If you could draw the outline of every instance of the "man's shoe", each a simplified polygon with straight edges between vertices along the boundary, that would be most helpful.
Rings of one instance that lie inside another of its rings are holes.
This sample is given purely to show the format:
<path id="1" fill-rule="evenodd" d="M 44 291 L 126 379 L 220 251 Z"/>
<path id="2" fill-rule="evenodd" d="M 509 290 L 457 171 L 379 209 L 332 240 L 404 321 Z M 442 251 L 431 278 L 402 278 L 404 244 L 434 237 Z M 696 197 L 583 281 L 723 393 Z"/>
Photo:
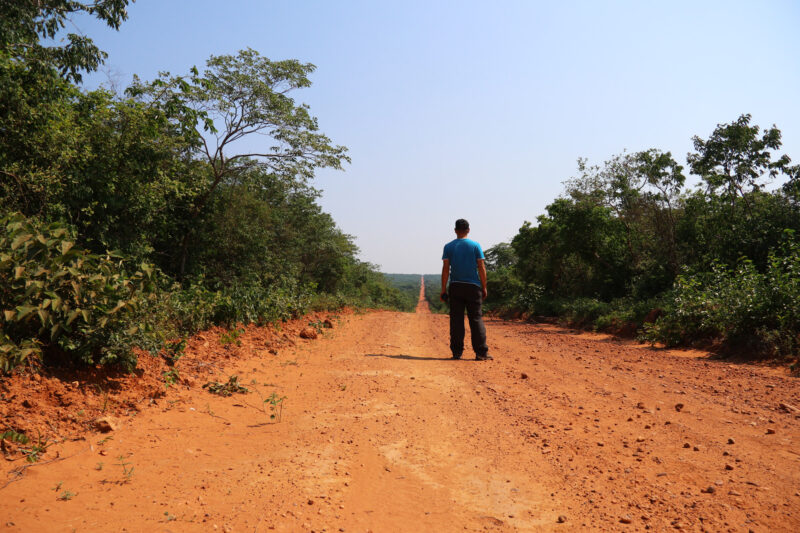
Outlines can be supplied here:
<path id="1" fill-rule="evenodd" d="M 480 356 L 476 356 L 476 360 L 478 361 L 482 361 L 493 360 L 493 358 L 491 355 L 485 354 L 487 355 Z"/>
<path id="2" fill-rule="evenodd" d="M 460 360 L 462 356 L 461 354 L 455 355 L 457 354 L 453 354 L 452 357 L 453 360 Z"/>

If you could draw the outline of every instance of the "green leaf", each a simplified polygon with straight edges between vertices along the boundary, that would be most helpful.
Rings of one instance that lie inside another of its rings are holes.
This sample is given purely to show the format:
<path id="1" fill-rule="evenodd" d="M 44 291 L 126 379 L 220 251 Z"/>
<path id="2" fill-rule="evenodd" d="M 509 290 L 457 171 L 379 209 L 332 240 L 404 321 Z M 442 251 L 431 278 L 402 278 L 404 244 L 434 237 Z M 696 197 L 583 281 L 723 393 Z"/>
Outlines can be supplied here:
<path id="1" fill-rule="evenodd" d="M 17 320 L 21 320 L 34 311 L 37 310 L 37 307 L 31 306 L 17 306 L 16 310 L 20 314 L 17 316 Z"/>
<path id="2" fill-rule="evenodd" d="M 62 241 L 61 246 L 61 252 L 63 256 L 65 254 L 74 246 L 74 242 L 68 241 Z"/>
<path id="3" fill-rule="evenodd" d="M 17 312 L 14 310 L 4 310 L 4 317 L 6 322 L 9 322 L 14 319 L 15 316 Z"/>
<path id="4" fill-rule="evenodd" d="M 68 316 L 66 323 L 66 325 L 69 325 L 77 318 L 81 311 L 80 309 L 74 309 Z"/>
<path id="5" fill-rule="evenodd" d="M 34 236 L 31 234 L 21 234 L 16 237 L 12 242 L 11 247 L 12 250 L 16 250 L 24 243 L 31 239 Z"/>

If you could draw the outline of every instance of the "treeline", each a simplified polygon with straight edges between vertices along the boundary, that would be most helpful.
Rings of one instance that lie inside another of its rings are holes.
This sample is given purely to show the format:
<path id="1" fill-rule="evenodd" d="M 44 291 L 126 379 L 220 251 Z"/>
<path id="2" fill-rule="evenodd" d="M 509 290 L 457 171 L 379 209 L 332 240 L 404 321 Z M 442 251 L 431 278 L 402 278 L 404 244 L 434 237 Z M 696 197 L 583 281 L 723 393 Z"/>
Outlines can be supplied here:
<path id="1" fill-rule="evenodd" d="M 348 160 L 346 150 L 321 133 L 308 107 L 293 100 L 292 93 L 309 85 L 314 66 L 293 60 L 272 61 L 249 49 L 232 55 L 210 57 L 204 69 L 194 68 L 182 75 L 163 74 L 148 83 L 137 78 L 122 94 L 103 89 L 88 91 L 79 86 L 82 73 L 97 69 L 106 56 L 88 38 L 70 34 L 57 44 L 71 15 L 93 15 L 115 29 L 126 19 L 127 0 L 102 0 L 91 3 L 58 0 L 51 2 L 3 2 L 0 6 L 0 285 L 0 366 L 5 371 L 33 358 L 135 365 L 132 346 L 158 351 L 166 341 L 214 324 L 265 323 L 300 315 L 308 310 L 348 305 L 406 307 L 407 301 L 373 266 L 357 259 L 357 248 L 317 203 L 319 192 L 309 184 L 317 168 L 341 168 Z"/>
<path id="2" fill-rule="evenodd" d="M 578 175 L 567 181 L 565 193 L 548 206 L 534 224 L 526 222 L 514 238 L 487 251 L 489 278 L 489 308 L 535 315 L 559 316 L 574 324 L 615 331 L 638 332 L 643 338 L 671 345 L 697 343 L 720 343 L 722 348 L 758 355 L 785 356 L 796 355 L 800 346 L 800 196 L 800 166 L 792 166 L 789 156 L 775 154 L 781 148 L 781 132 L 775 127 L 763 129 L 751 124 L 751 115 L 743 115 L 731 123 L 718 125 L 707 139 L 693 137 L 694 151 L 688 155 L 689 173 L 697 178 L 697 187 L 687 188 L 685 171 L 668 152 L 653 150 L 617 155 L 599 167 L 579 160 Z"/>

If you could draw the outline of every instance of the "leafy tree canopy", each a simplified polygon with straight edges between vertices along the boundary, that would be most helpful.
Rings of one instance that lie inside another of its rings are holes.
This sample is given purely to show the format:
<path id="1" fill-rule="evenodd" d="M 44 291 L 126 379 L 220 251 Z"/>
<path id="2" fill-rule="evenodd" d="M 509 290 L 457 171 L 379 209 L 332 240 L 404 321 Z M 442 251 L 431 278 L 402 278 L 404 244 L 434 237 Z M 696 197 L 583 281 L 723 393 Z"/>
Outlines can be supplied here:
<path id="1" fill-rule="evenodd" d="M 90 38 L 74 33 L 67 33 L 65 45 L 45 45 L 42 41 L 53 41 L 66 26 L 72 16 L 83 13 L 95 16 L 116 30 L 127 17 L 126 8 L 130 0 L 97 0 L 93 2 L 82 2 L 71 0 L 0 0 L 0 55 L 23 61 L 33 66 L 57 69 L 61 75 L 72 81 L 81 82 L 81 71 L 95 71 L 108 55 L 104 51 L 99 50 Z"/>

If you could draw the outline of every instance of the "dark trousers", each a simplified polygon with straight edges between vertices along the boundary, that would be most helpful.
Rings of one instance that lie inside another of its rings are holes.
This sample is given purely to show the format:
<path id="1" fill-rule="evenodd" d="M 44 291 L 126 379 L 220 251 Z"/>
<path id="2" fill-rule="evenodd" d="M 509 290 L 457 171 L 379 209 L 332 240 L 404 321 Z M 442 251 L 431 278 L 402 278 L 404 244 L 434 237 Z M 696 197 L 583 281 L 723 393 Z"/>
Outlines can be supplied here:
<path id="1" fill-rule="evenodd" d="M 476 356 L 481 357 L 487 355 L 488 351 L 486 340 L 486 332 L 482 317 L 482 291 L 480 287 L 469 283 L 461 283 L 455 282 L 450 284 L 449 291 L 450 315 L 450 343 L 451 351 L 454 356 L 459 356 L 463 353 L 465 332 L 464 323 L 464 312 L 466 308 L 470 329 L 472 346 Z"/>

